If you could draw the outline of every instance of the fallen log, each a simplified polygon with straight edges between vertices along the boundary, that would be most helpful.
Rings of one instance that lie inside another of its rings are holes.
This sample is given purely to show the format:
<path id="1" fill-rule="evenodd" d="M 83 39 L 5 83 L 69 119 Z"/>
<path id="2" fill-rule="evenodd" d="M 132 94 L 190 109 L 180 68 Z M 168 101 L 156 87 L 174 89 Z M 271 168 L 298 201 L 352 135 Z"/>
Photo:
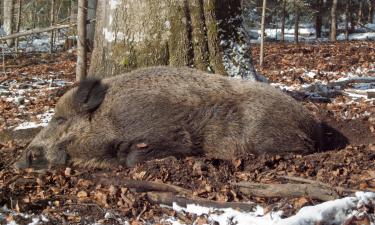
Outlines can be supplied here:
<path id="1" fill-rule="evenodd" d="M 352 77 L 345 80 L 339 81 L 330 82 L 326 85 L 329 87 L 333 87 L 338 86 L 342 89 L 342 87 L 346 86 L 353 83 L 375 83 L 375 77 Z"/>
<path id="2" fill-rule="evenodd" d="M 45 28 L 37 28 L 29 30 L 22 32 L 12 34 L 0 37 L 0 41 L 17 38 L 34 34 L 48 32 L 55 30 L 72 27 L 77 25 L 74 23 L 70 23 L 72 24 L 60 24 Z"/>
<path id="3" fill-rule="evenodd" d="M 161 204 L 166 205 L 172 207 L 174 203 L 181 207 L 187 207 L 187 205 L 192 204 L 210 208 L 221 209 L 230 208 L 235 209 L 241 211 L 249 212 L 253 212 L 257 204 L 253 203 L 230 202 L 220 202 L 193 197 L 191 198 L 177 196 L 171 193 L 159 192 L 147 192 L 147 197 L 149 201 L 155 204 Z"/>
<path id="4" fill-rule="evenodd" d="M 247 182 L 241 182 L 237 183 L 232 183 L 238 187 L 239 187 L 240 191 L 246 194 L 258 197 L 264 197 L 271 198 L 275 197 L 282 198 L 294 198 L 305 197 L 317 200 L 324 201 L 332 200 L 338 198 L 339 196 L 335 191 L 329 188 L 319 186 L 310 184 L 267 184 Z"/>
<path id="5" fill-rule="evenodd" d="M 105 178 L 106 179 L 101 179 L 101 184 L 106 184 L 123 186 L 129 188 L 134 189 L 138 192 L 168 192 L 176 194 L 185 195 L 192 195 L 191 191 L 178 186 L 159 182 L 146 181 L 140 180 L 117 180 L 115 181 L 111 179 Z"/>

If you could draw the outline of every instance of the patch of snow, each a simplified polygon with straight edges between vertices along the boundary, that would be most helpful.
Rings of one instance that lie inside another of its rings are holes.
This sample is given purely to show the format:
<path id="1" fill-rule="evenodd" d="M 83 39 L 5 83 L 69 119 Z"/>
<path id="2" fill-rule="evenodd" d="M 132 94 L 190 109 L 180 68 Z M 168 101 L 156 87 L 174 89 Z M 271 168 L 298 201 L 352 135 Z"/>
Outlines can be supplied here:
<path id="1" fill-rule="evenodd" d="M 51 109 L 46 112 L 42 114 L 37 115 L 37 117 L 41 122 L 42 123 L 30 122 L 26 122 L 19 124 L 16 128 L 15 126 L 14 130 L 19 130 L 32 128 L 36 128 L 41 126 L 43 127 L 47 126 L 49 122 L 52 118 L 54 114 L 54 110 L 52 109 Z"/>
<path id="2" fill-rule="evenodd" d="M 38 225 L 40 221 L 40 219 L 38 218 L 33 218 L 31 223 L 28 224 L 31 225 Z"/>
<path id="3" fill-rule="evenodd" d="M 174 203 L 173 208 L 176 212 L 183 213 L 190 213 L 198 216 L 202 215 L 206 215 L 210 223 L 216 223 L 220 225 L 232 224 L 243 225 L 251 224 L 256 225 L 261 225 L 265 224 L 270 225 L 312 225 L 319 224 L 323 222 L 328 222 L 332 225 L 337 225 L 342 224 L 351 217 L 355 215 L 360 215 L 366 212 L 362 211 L 368 206 L 372 206 L 375 201 L 375 193 L 371 192 L 357 192 L 354 197 L 348 197 L 325 202 L 314 206 L 308 206 L 304 207 L 295 215 L 288 218 L 282 219 L 282 212 L 264 214 L 263 208 L 259 207 L 258 206 L 256 212 L 242 212 L 232 209 L 217 209 L 204 207 L 192 204 L 188 204 L 186 208 L 181 207 Z M 176 225 L 182 224 L 175 218 L 168 218 L 166 221 Z"/>
<path id="4" fill-rule="evenodd" d="M 18 126 L 13 129 L 16 130 L 21 130 L 25 129 L 36 128 L 40 126 L 41 126 L 41 125 L 34 122 L 24 122 L 18 125 Z"/>
<path id="5" fill-rule="evenodd" d="M 194 214 L 198 216 L 207 215 L 210 222 L 215 222 L 220 225 L 235 224 L 242 225 L 249 224 L 256 225 L 271 224 L 275 224 L 281 220 L 281 212 L 273 213 L 268 214 L 264 215 L 264 211 L 262 207 L 257 206 L 255 212 L 240 212 L 231 208 L 223 209 L 208 208 L 193 204 L 188 204 L 186 208 L 183 208 L 174 203 L 172 208 L 177 212 L 181 212 Z M 177 225 L 180 224 L 177 219 L 170 218 L 166 221 L 170 221 Z"/>
<path id="6" fill-rule="evenodd" d="M 316 72 L 312 71 L 308 71 L 306 72 L 301 76 L 305 76 L 311 78 L 315 78 L 316 74 Z"/>

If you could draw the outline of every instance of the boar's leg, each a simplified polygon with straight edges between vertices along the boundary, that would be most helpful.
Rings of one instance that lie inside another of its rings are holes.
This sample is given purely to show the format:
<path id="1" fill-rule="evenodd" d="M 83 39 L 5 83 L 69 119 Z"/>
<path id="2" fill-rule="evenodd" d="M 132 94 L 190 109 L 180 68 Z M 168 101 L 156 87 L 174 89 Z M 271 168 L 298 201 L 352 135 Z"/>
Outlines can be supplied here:
<path id="1" fill-rule="evenodd" d="M 124 164 L 129 167 L 135 166 L 137 164 L 149 160 L 171 156 L 180 157 L 191 155 L 194 155 L 198 153 L 193 144 L 190 133 L 185 130 L 176 128 L 170 128 L 167 133 L 160 130 L 155 130 L 146 132 L 141 136 L 136 138 L 128 143 L 123 143 L 120 148 L 118 152 L 118 156 L 120 163 Z"/>

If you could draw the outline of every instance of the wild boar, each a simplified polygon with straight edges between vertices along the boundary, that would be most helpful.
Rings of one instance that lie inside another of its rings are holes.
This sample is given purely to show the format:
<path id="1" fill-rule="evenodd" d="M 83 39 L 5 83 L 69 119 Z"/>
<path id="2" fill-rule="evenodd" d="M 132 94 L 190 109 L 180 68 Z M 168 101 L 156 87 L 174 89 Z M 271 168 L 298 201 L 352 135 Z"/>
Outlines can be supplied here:
<path id="1" fill-rule="evenodd" d="M 244 154 L 253 154 L 274 153 L 281 154 L 289 152 L 308 153 L 317 151 L 321 132 L 319 123 L 302 105 L 287 95 L 267 84 L 227 78 L 219 75 L 209 74 L 188 68 L 154 67 L 138 70 L 111 78 L 100 80 L 85 80 L 62 96 L 55 107 L 55 114 L 48 126 L 41 131 L 32 141 L 21 158 L 15 165 L 19 168 L 32 167 L 38 169 L 71 164 L 83 167 L 91 167 L 102 168 L 116 165 L 133 166 L 143 161 L 170 156 L 179 157 L 204 154 L 209 157 L 228 160 L 240 157 Z"/>

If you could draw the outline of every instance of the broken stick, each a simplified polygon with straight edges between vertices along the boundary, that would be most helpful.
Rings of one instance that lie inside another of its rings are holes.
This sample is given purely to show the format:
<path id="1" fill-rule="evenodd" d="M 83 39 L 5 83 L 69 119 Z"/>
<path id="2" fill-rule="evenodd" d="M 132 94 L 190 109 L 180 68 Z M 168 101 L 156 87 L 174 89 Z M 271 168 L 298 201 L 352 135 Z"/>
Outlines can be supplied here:
<path id="1" fill-rule="evenodd" d="M 247 182 L 240 182 L 238 183 L 234 183 L 234 185 L 238 186 L 243 193 L 258 197 L 269 197 L 267 198 L 277 197 L 281 198 L 286 197 L 293 198 L 306 197 L 317 200 L 326 201 L 335 199 L 339 197 L 336 192 L 329 188 L 319 186 L 310 184 L 267 184 Z"/>

